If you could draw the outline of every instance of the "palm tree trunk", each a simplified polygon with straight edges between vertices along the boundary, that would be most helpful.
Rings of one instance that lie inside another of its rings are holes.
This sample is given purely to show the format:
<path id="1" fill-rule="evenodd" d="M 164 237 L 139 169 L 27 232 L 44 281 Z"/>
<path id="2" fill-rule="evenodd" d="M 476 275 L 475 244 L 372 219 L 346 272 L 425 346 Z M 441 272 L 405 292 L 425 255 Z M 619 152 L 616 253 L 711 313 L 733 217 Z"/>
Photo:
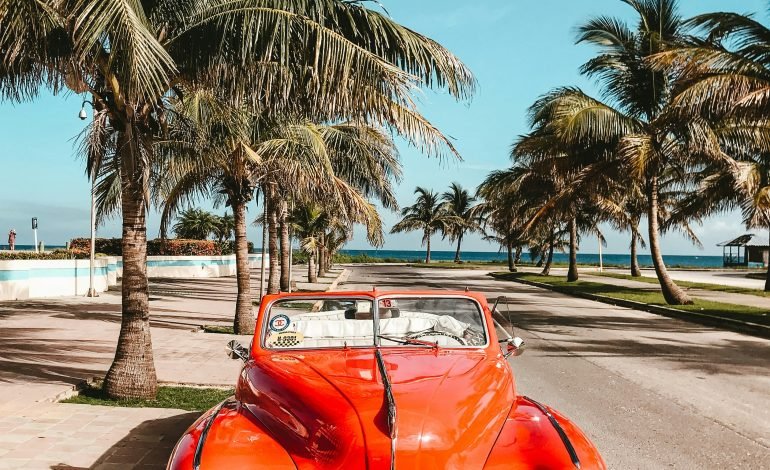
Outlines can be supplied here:
<path id="1" fill-rule="evenodd" d="M 508 268 L 510 272 L 516 272 L 516 269 L 514 257 L 512 244 L 510 241 L 506 243 L 507 253 L 508 264 Z"/>
<path id="2" fill-rule="evenodd" d="M 246 231 L 246 203 L 243 201 L 237 201 L 232 204 L 235 225 L 234 229 L 235 235 L 235 249 L 237 284 L 237 293 L 235 315 L 233 324 L 234 334 L 253 334 L 255 326 L 255 318 L 253 313 L 252 304 L 250 278 L 250 272 L 248 248 L 248 243 Z"/>
<path id="3" fill-rule="evenodd" d="M 631 231 L 631 243 L 630 247 L 631 259 L 631 264 L 630 268 L 632 277 L 641 277 L 641 271 L 639 266 L 637 253 L 638 237 L 637 233 L 638 225 L 634 224 Z"/>
<path id="4" fill-rule="evenodd" d="M 121 327 L 114 359 L 104 379 L 104 390 L 109 398 L 136 398 L 153 399 L 157 393 L 157 377 L 154 364 L 149 317 L 149 298 L 147 272 L 146 208 L 144 198 L 144 189 L 141 185 L 142 178 L 135 173 L 143 170 L 136 170 L 130 175 L 126 167 L 129 160 L 139 161 L 138 150 L 130 132 L 120 134 L 118 149 L 121 149 L 123 164 L 121 172 L 122 188 L 122 258 L 123 266 L 122 289 L 122 312 Z"/>
<path id="5" fill-rule="evenodd" d="M 324 230 L 320 235 L 319 239 L 320 243 L 319 249 L 318 270 L 318 276 L 321 277 L 325 276 L 326 272 L 327 262 L 326 257 L 327 251 L 326 253 L 325 241 L 326 235 Z"/>
<path id="6" fill-rule="evenodd" d="M 520 264 L 521 262 L 522 248 L 521 246 L 517 246 L 515 251 L 514 264 L 515 265 Z"/>
<path id="7" fill-rule="evenodd" d="M 308 254 L 308 283 L 317 283 L 316 259 L 315 250 L 311 250 Z"/>
<path id="8" fill-rule="evenodd" d="M 290 272 L 291 266 L 289 253 L 290 247 L 289 226 L 287 222 L 288 206 L 286 200 L 281 200 L 279 208 L 278 219 L 280 230 L 280 254 L 281 252 L 280 265 L 280 290 L 284 292 L 289 292 Z"/>
<path id="9" fill-rule="evenodd" d="M 431 237 L 429 233 L 426 233 L 426 256 L 425 261 L 428 265 L 431 261 Z"/>
<path id="10" fill-rule="evenodd" d="M 674 305 L 692 304 L 693 302 L 687 294 L 673 282 L 668 273 L 660 249 L 659 241 L 658 200 L 658 181 L 657 177 L 652 177 L 649 184 L 648 201 L 648 220 L 650 253 L 661 288 L 662 293 L 667 303 Z"/>
<path id="11" fill-rule="evenodd" d="M 275 188 L 269 184 L 266 189 L 269 193 L 268 202 L 266 209 L 268 212 L 268 246 L 269 270 L 267 292 L 269 294 L 280 293 L 279 272 L 278 230 L 277 209 L 278 201 L 276 201 Z"/>
<path id="12" fill-rule="evenodd" d="M 459 263 L 461 260 L 461 244 L 463 236 L 462 232 L 458 237 L 457 242 L 457 247 L 454 260 L 455 263 Z"/>
<path id="13" fill-rule="evenodd" d="M 570 220 L 570 242 L 569 267 L 567 277 L 567 282 L 574 282 L 578 280 L 579 276 L 577 266 L 577 252 L 578 248 L 577 241 L 577 222 L 576 217 L 573 216 Z"/>
<path id="14" fill-rule="evenodd" d="M 542 251 L 539 256 L 538 260 L 536 264 L 536 267 L 543 267 L 545 260 L 546 252 L 544 251 Z"/>
<path id="15" fill-rule="evenodd" d="M 549 246 L 547 258 L 545 265 L 543 269 L 540 274 L 546 276 L 550 274 L 550 270 L 552 265 L 554 249 L 555 239 L 555 229 L 556 228 L 552 227 L 549 242 Z"/>

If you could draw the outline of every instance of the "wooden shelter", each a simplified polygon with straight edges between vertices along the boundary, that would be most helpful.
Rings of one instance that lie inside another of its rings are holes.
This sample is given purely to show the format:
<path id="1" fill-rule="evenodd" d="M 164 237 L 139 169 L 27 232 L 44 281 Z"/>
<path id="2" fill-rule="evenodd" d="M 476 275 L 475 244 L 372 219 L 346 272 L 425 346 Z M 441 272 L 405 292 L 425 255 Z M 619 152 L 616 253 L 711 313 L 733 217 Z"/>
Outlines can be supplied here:
<path id="1" fill-rule="evenodd" d="M 723 248 L 723 267 L 747 267 L 755 264 L 767 267 L 770 262 L 770 240 L 765 236 L 759 236 L 755 234 L 745 234 L 731 240 L 717 244 Z"/>

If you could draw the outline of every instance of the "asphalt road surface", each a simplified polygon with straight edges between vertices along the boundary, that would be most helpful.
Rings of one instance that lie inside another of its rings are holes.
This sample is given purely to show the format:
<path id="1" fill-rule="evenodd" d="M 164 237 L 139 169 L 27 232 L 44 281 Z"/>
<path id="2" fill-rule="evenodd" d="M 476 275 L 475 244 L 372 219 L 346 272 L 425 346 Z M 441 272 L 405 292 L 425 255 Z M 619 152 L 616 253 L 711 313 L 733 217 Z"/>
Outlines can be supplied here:
<path id="1" fill-rule="evenodd" d="M 518 392 L 553 406 L 574 420 L 596 444 L 611 469 L 770 469 L 770 341 L 632 310 L 570 297 L 533 287 L 491 279 L 485 271 L 413 268 L 398 266 L 355 266 L 347 282 L 339 287 L 346 290 L 395 289 L 470 289 L 486 293 L 491 300 L 502 295 L 507 296 L 518 334 L 526 341 L 526 353 L 511 360 L 516 376 Z"/>

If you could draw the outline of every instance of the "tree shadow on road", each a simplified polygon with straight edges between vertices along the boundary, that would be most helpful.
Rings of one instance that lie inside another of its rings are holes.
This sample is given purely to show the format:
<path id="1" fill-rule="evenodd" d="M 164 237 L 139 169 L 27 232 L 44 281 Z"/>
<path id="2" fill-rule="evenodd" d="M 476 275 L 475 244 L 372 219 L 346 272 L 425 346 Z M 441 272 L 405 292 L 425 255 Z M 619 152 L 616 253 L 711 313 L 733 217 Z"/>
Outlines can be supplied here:
<path id="1" fill-rule="evenodd" d="M 104 467 L 109 468 L 144 469 L 164 469 L 175 444 L 187 428 L 200 416 L 202 412 L 189 412 L 167 417 L 145 421 L 134 428 L 125 436 L 113 445 L 106 451 L 89 467 L 77 467 L 62 463 L 50 466 L 50 470 L 87 470 Z"/>
<path id="2" fill-rule="evenodd" d="M 659 317 L 649 314 L 649 318 L 615 314 L 610 310 L 604 315 L 560 315 L 549 312 L 516 312 L 514 323 L 525 330 L 533 332 L 547 339 L 532 347 L 549 356 L 610 357 L 625 357 L 656 358 L 666 360 L 683 369 L 695 370 L 707 374 L 726 374 L 730 375 L 753 374 L 770 375 L 770 365 L 765 358 L 770 357 L 770 344 L 766 341 L 749 337 L 745 339 L 704 339 L 702 335 L 719 331 L 708 327 L 665 317 Z M 631 335 L 621 338 L 603 340 L 581 335 L 581 331 L 596 331 L 609 330 L 633 332 L 636 336 Z M 559 340 L 549 340 L 553 335 L 559 335 Z"/>

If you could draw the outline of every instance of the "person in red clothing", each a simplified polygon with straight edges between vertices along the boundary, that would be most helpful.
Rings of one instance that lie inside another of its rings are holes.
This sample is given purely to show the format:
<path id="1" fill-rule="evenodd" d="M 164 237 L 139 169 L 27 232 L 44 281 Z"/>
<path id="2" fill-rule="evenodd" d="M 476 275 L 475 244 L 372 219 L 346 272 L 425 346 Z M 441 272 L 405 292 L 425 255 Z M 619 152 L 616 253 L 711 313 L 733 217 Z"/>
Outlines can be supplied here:
<path id="1" fill-rule="evenodd" d="M 16 231 L 13 229 L 9 230 L 8 239 L 9 249 L 12 251 L 16 250 L 15 249 Z"/>

